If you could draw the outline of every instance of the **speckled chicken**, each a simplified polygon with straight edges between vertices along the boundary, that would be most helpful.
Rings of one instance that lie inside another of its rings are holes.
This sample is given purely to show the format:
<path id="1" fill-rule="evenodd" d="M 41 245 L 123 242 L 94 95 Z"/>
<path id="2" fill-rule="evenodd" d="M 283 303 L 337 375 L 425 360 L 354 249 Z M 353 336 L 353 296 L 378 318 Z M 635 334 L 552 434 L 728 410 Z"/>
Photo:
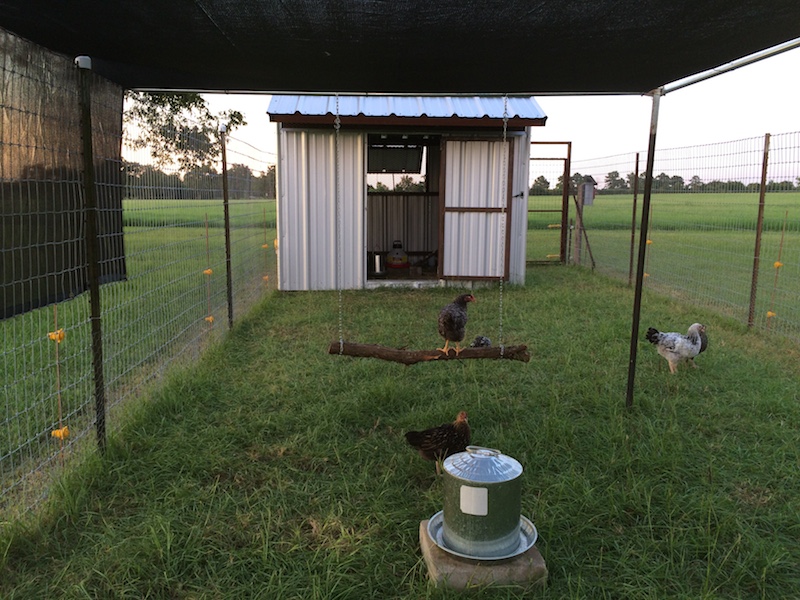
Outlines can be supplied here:
<path id="1" fill-rule="evenodd" d="M 406 439 L 411 446 L 416 449 L 423 458 L 430 461 L 436 461 L 436 473 L 440 474 L 440 462 L 449 455 L 464 451 L 470 443 L 471 433 L 466 411 L 460 411 L 453 423 L 447 423 L 421 431 L 408 431 L 405 435 Z"/>
<path id="2" fill-rule="evenodd" d="M 464 338 L 466 331 L 466 326 L 468 318 L 467 311 L 467 304 L 475 301 L 474 295 L 468 293 L 460 295 L 451 303 L 442 308 L 439 314 L 438 321 L 438 330 L 440 335 L 446 340 L 443 348 L 437 348 L 446 355 L 448 353 L 450 342 L 454 342 L 455 346 L 456 356 L 461 352 L 460 343 Z"/>
<path id="3" fill-rule="evenodd" d="M 668 361 L 671 374 L 676 373 L 678 364 L 684 360 L 688 361 L 693 367 L 698 368 L 693 359 L 708 348 L 708 339 L 705 325 L 698 323 L 693 323 L 685 335 L 677 332 L 661 332 L 652 327 L 648 329 L 645 337 L 651 343 L 656 345 L 658 353 Z"/>

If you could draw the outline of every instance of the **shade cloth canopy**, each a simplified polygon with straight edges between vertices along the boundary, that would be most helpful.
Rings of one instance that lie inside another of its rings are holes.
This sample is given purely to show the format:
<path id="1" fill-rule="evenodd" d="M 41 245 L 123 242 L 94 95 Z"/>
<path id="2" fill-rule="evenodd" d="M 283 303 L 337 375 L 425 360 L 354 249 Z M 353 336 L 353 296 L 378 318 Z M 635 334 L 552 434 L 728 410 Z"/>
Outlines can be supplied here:
<path id="1" fill-rule="evenodd" d="M 642 93 L 800 36 L 800 3 L 795 0 L 542 0 L 337 0 L 136 0 L 1 0 L 0 26 L 67 56 L 91 55 L 97 73 L 127 88 L 209 91 L 455 94 Z"/>

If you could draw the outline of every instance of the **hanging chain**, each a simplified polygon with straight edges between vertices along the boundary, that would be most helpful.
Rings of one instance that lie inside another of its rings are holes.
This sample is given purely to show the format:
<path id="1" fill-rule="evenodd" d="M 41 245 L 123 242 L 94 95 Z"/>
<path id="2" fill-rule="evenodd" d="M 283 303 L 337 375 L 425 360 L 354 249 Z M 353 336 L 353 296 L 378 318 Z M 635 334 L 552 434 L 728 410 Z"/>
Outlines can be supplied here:
<path id="1" fill-rule="evenodd" d="M 341 183 L 340 172 L 340 133 L 341 123 L 339 111 L 339 96 L 337 92 L 335 99 L 336 104 L 335 109 L 336 112 L 334 121 L 335 139 L 335 188 L 336 232 L 336 251 L 337 265 L 336 276 L 338 299 L 338 323 L 339 345 L 339 355 L 343 355 L 343 297 L 341 281 L 342 269 L 341 242 L 342 222 L 341 209 L 340 205 L 341 197 L 341 192 L 340 187 Z"/>
<path id="2" fill-rule="evenodd" d="M 499 304 L 499 335 L 500 356 L 504 357 L 503 332 L 503 327 L 504 307 L 503 308 L 504 292 L 505 257 L 506 245 L 506 204 L 508 200 L 508 163 L 507 132 L 509 116 L 508 115 L 508 96 L 504 94 L 503 127 L 503 139 L 502 153 L 503 159 L 502 178 L 505 182 L 502 191 L 502 201 L 500 247 L 501 251 L 500 258 Z"/>

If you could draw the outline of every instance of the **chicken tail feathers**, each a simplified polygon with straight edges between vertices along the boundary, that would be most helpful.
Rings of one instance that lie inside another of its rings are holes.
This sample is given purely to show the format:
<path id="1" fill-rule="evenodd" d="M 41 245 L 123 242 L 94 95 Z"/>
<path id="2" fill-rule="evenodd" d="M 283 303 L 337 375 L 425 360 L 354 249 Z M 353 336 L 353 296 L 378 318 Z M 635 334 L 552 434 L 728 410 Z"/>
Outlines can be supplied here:
<path id="1" fill-rule="evenodd" d="M 405 437 L 407 441 L 412 447 L 418 448 L 423 445 L 424 439 L 424 435 L 419 431 L 409 431 L 405 433 Z"/>
<path id="2" fill-rule="evenodd" d="M 660 332 L 656 329 L 651 327 L 647 331 L 645 337 L 649 342 L 653 344 L 657 344 L 659 340 L 659 336 Z"/>

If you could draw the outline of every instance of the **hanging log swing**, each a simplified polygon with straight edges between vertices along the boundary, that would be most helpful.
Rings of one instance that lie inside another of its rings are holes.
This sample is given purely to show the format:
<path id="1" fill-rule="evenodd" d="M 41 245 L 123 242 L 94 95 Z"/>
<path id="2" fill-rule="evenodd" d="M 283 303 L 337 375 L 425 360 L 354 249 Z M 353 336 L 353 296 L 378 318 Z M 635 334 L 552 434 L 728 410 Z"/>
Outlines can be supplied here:
<path id="1" fill-rule="evenodd" d="M 337 282 L 339 323 L 339 339 L 331 342 L 327 353 L 334 355 L 367 358 L 373 358 L 410 365 L 422 362 L 468 359 L 509 359 L 527 363 L 531 360 L 526 345 L 504 346 L 502 342 L 503 302 L 503 277 L 499 277 L 499 302 L 500 324 L 499 337 L 501 342 L 498 346 L 486 347 L 469 347 L 445 353 L 438 349 L 430 350 L 410 350 L 403 348 L 395 348 L 374 344 L 367 344 L 348 342 L 343 340 L 343 306 L 342 289 L 338 282 L 338 275 L 341 271 L 340 237 L 342 229 L 340 203 L 340 153 L 339 136 L 341 125 L 339 110 L 339 97 L 336 93 L 336 112 L 334 121 L 335 139 L 335 185 L 336 233 Z M 508 101 L 507 95 L 504 99 L 503 130 L 503 143 L 507 141 Z M 503 231 L 500 239 L 505 239 L 505 221 L 503 220 Z M 503 216 L 505 219 L 505 205 L 503 205 Z M 502 172 L 507 172 L 505 163 Z"/>
<path id="2" fill-rule="evenodd" d="M 472 348 L 463 348 L 457 355 L 455 351 L 444 354 L 439 350 L 409 350 L 402 348 L 398 349 L 374 344 L 364 344 L 335 340 L 330 343 L 328 354 L 367 358 L 375 358 L 410 365 L 421 362 L 463 359 L 506 359 L 529 362 L 530 356 L 525 345 Z"/>

